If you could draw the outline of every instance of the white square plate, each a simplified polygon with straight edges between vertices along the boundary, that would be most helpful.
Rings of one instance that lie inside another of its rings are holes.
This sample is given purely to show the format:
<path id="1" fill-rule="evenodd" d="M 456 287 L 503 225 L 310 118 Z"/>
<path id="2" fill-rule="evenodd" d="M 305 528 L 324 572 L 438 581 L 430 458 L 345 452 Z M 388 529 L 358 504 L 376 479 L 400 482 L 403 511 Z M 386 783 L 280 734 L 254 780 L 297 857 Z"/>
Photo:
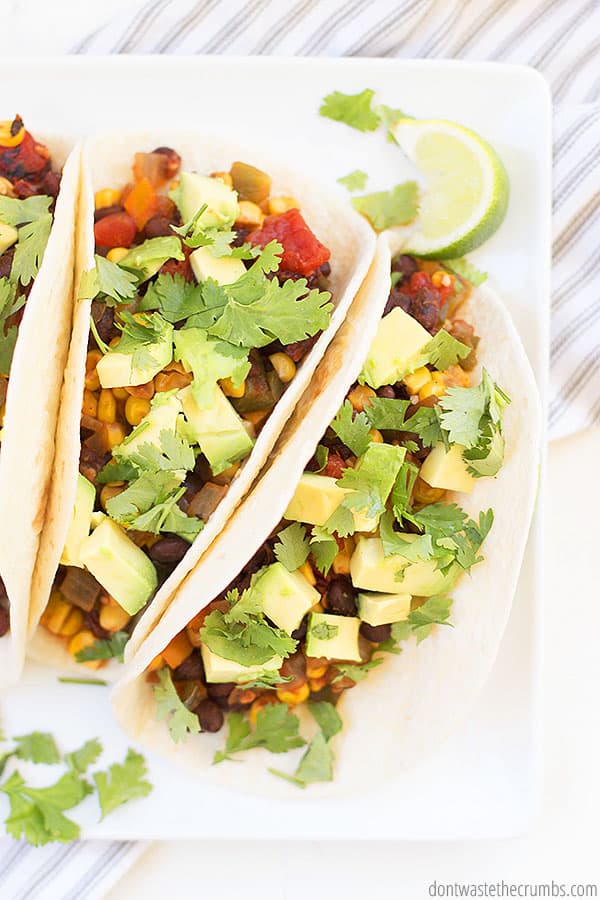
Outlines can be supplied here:
<path id="1" fill-rule="evenodd" d="M 548 356 L 550 216 L 550 110 L 548 89 L 539 75 L 526 67 L 454 62 L 350 59 L 341 60 L 214 57 L 120 57 L 2 62 L 0 66 L 4 117 L 19 111 L 32 131 L 60 131 L 82 135 L 104 128 L 182 128 L 247 137 L 250 145 L 267 143 L 289 163 L 333 181 L 358 167 L 370 173 L 369 190 L 392 186 L 406 176 L 399 150 L 378 135 L 364 135 L 317 116 L 320 101 L 330 91 L 357 92 L 368 86 L 376 90 L 379 101 L 417 116 L 449 118 L 477 130 L 493 144 L 506 164 L 511 180 L 511 203 L 501 230 L 472 259 L 485 270 L 512 313 L 545 398 Z M 420 767 L 399 777 L 384 790 L 349 799 L 317 801 L 290 788 L 289 802 L 267 802 L 193 780 L 161 759 L 147 756 L 154 791 L 147 800 L 126 805 L 99 824 L 96 802 L 89 798 L 76 817 L 83 824 L 83 837 L 123 838 L 300 839 L 459 839 L 511 837 L 527 829 L 535 808 L 538 783 L 539 651 L 542 554 L 541 508 L 538 504 L 513 610 L 494 671 L 467 723 Z M 29 666 L 21 684 L 1 698 L 2 725 L 8 735 L 37 729 L 51 731 L 66 751 L 97 735 L 106 749 L 107 762 L 123 758 L 128 743 L 112 720 L 106 688 L 58 684 L 54 670 Z"/>

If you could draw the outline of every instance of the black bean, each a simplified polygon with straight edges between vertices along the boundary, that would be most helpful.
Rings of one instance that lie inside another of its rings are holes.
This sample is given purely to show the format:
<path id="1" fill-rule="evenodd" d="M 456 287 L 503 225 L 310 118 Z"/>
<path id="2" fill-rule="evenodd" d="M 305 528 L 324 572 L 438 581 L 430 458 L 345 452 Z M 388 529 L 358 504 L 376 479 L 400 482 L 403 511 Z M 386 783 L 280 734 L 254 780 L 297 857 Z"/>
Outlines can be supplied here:
<path id="1" fill-rule="evenodd" d="M 0 277 L 8 277 L 11 271 L 15 248 L 11 247 L 0 255 Z"/>
<path id="2" fill-rule="evenodd" d="M 440 323 L 439 293 L 433 289 L 423 287 L 418 290 L 412 300 L 410 311 L 412 316 L 427 330 L 434 334 L 439 329 Z"/>
<path id="3" fill-rule="evenodd" d="M 94 222 L 97 222 L 109 215 L 116 213 L 120 213 L 124 212 L 124 207 L 119 204 L 114 204 L 116 205 L 105 206 L 95 210 L 94 215 Z"/>
<path id="4" fill-rule="evenodd" d="M 150 548 L 149 553 L 151 559 L 155 562 L 163 564 L 178 563 L 185 555 L 190 546 L 189 542 L 177 536 L 168 536 L 159 540 Z"/>
<path id="5" fill-rule="evenodd" d="M 111 636 L 109 632 L 102 628 L 99 621 L 99 608 L 97 607 L 84 614 L 83 622 L 84 628 L 91 631 L 97 639 L 107 639 Z"/>
<path id="6" fill-rule="evenodd" d="M 307 632 L 308 624 L 308 616 L 305 616 L 302 620 L 298 628 L 293 631 L 291 635 L 292 639 L 298 641 L 302 641 L 305 637 Z"/>
<path id="7" fill-rule="evenodd" d="M 327 592 L 327 608 L 329 612 L 340 615 L 349 616 L 355 616 L 357 611 L 356 602 L 356 593 L 349 579 L 343 576 L 336 576 L 330 581 Z"/>
<path id="8" fill-rule="evenodd" d="M 360 627 L 360 634 L 369 641 L 373 643 L 380 643 L 388 639 L 391 635 L 391 625 L 387 624 L 377 626 L 373 626 L 365 622 L 363 622 Z"/>
<path id="9" fill-rule="evenodd" d="M 411 305 L 411 300 L 410 296 L 402 291 L 398 288 L 394 287 L 389 294 L 388 300 L 384 309 L 384 316 L 390 313 L 394 308 L 399 307 L 406 312 L 409 312 Z"/>
<path id="10" fill-rule="evenodd" d="M 396 393 L 393 386 L 389 385 L 384 385 L 377 390 L 378 397 L 389 399 L 395 399 Z"/>
<path id="11" fill-rule="evenodd" d="M 4 606 L 0 606 L 0 638 L 4 636 L 9 631 L 10 623 L 9 611 Z"/>
<path id="12" fill-rule="evenodd" d="M 208 697 L 218 705 L 223 708 L 228 708 L 228 699 L 231 692 L 236 686 L 235 683 L 222 683 L 220 684 L 207 684 L 207 689 Z"/>
<path id="13" fill-rule="evenodd" d="M 418 264 L 415 258 L 405 254 L 401 254 L 395 258 L 392 262 L 391 270 L 394 272 L 400 272 L 406 278 L 408 278 L 418 270 Z"/>
<path id="14" fill-rule="evenodd" d="M 217 732 L 222 728 L 224 721 L 224 715 L 222 710 L 216 703 L 209 699 L 205 699 L 200 702 L 194 711 L 198 717 L 202 731 L 207 732 Z"/>
<path id="15" fill-rule="evenodd" d="M 173 672 L 173 681 L 196 681 L 205 682 L 205 673 L 202 658 L 199 650 L 195 649 L 190 656 L 179 665 Z"/>
<path id="16" fill-rule="evenodd" d="M 148 239 L 156 237 L 166 236 L 170 236 L 174 234 L 172 230 L 170 220 L 164 216 L 155 216 L 149 219 L 144 228 L 144 237 Z"/>
<path id="17" fill-rule="evenodd" d="M 154 149 L 152 152 L 156 154 L 161 154 L 164 158 L 164 175 L 167 179 L 171 179 L 178 173 L 181 163 L 181 157 L 176 151 L 169 147 L 163 146 Z"/>

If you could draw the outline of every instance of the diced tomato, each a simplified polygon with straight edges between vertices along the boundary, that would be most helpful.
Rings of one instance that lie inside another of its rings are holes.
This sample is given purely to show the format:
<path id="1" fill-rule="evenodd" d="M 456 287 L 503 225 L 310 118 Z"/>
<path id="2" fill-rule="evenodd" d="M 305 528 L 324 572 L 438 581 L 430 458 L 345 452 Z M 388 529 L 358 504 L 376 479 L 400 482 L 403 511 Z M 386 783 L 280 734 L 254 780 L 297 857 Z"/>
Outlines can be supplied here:
<path id="1" fill-rule="evenodd" d="M 281 269 L 307 276 L 311 274 L 322 265 L 330 259 L 330 251 L 316 237 L 304 220 L 299 210 L 294 208 L 280 215 L 267 216 L 264 220 L 262 227 L 250 233 L 247 238 L 248 242 L 255 246 L 265 247 L 272 240 L 278 241 L 282 246 Z"/>
<path id="2" fill-rule="evenodd" d="M 189 282 L 194 281 L 194 276 L 189 259 L 192 249 L 182 244 L 182 249 L 185 255 L 185 260 L 179 260 L 171 259 L 164 263 L 160 270 L 160 273 L 173 275 L 178 274 L 182 275 L 185 280 Z"/>
<path id="3" fill-rule="evenodd" d="M 94 233 L 96 245 L 101 248 L 112 249 L 110 248 L 121 247 L 129 248 L 134 240 L 136 233 L 136 226 L 134 220 L 126 212 L 116 213 L 104 217 L 95 223 L 94 228 Z"/>
<path id="4" fill-rule="evenodd" d="M 336 479 L 340 478 L 344 470 L 347 466 L 346 462 L 339 454 L 330 452 L 328 458 L 327 462 L 321 474 L 325 476 L 332 477 Z"/>
<path id="5" fill-rule="evenodd" d="M 411 292 L 415 292 L 420 289 L 425 287 L 429 288 L 433 287 L 430 276 L 426 272 L 418 271 L 412 274 L 409 281 L 409 288 Z"/>
<path id="6" fill-rule="evenodd" d="M 30 133 L 26 132 L 21 142 L 16 147 L 0 147 L 0 175 L 10 180 L 23 179 L 30 181 L 41 176 L 48 167 L 50 162 L 50 152 L 46 146 L 35 141 Z"/>
<path id="7" fill-rule="evenodd" d="M 134 221 L 138 230 L 142 230 L 150 218 L 154 215 L 157 208 L 157 194 L 149 179 L 145 177 L 135 183 L 124 202 L 124 207 Z"/>

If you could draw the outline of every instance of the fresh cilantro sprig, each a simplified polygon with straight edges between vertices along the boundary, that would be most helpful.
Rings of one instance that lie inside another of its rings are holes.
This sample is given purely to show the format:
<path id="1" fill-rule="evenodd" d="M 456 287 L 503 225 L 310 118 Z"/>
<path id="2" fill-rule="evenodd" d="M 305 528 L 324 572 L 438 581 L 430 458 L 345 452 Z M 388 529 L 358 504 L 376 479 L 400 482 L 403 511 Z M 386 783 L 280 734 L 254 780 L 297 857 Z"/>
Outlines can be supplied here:
<path id="1" fill-rule="evenodd" d="M 129 303 L 135 295 L 139 279 L 137 275 L 122 268 L 117 264 L 99 255 L 94 255 L 95 267 L 83 273 L 79 283 L 78 294 L 78 300 L 86 299 L 93 300 L 100 295 L 110 307 L 118 304 Z"/>
<path id="2" fill-rule="evenodd" d="M 306 744 L 306 740 L 299 735 L 299 718 L 289 710 L 286 704 L 276 703 L 267 705 L 257 713 L 255 728 L 252 730 L 249 722 L 242 713 L 230 712 L 228 718 L 228 734 L 224 749 L 214 754 L 213 765 L 228 759 L 232 759 L 234 755 L 260 746 L 272 753 L 283 753 Z"/>
<path id="3" fill-rule="evenodd" d="M 204 299 L 202 286 L 193 282 L 189 282 L 180 274 L 161 273 L 149 286 L 139 305 L 139 311 L 145 311 L 158 310 L 168 322 L 175 324 L 204 311 L 206 307 Z"/>
<path id="4" fill-rule="evenodd" d="M 153 790 L 150 782 L 146 780 L 147 768 L 144 757 L 140 754 L 129 748 L 123 764 L 115 763 L 110 766 L 107 771 L 94 773 L 93 777 L 96 787 L 103 819 L 111 812 L 121 805 L 134 799 L 146 797 Z"/>
<path id="5" fill-rule="evenodd" d="M 488 276 L 486 272 L 480 270 L 471 263 L 464 257 L 443 261 L 443 266 L 455 274 L 459 276 L 459 278 L 468 282 L 474 286 L 478 286 L 485 282 Z"/>
<path id="6" fill-rule="evenodd" d="M 18 237 L 10 272 L 10 279 L 14 282 L 26 286 L 37 276 L 45 251 L 52 225 L 52 215 L 49 210 L 53 199 L 45 195 L 37 195 L 23 200 L 0 196 L 0 221 L 17 229 Z"/>
<path id="7" fill-rule="evenodd" d="M 169 732 L 172 739 L 175 743 L 185 740 L 188 734 L 196 734 L 200 732 L 200 724 L 197 716 L 188 709 L 180 698 L 173 683 L 169 667 L 164 667 L 158 671 L 159 682 L 153 686 L 153 690 L 156 707 L 156 717 L 158 721 L 166 719 Z"/>
<path id="8" fill-rule="evenodd" d="M 339 551 L 339 547 L 336 539 L 322 526 L 314 526 L 310 540 L 310 550 L 317 568 L 323 575 L 327 575 Z M 354 523 L 349 509 L 348 512 L 352 521 L 352 527 Z"/>
<path id="9" fill-rule="evenodd" d="M 110 348 L 108 352 L 130 354 L 132 358 L 132 367 L 141 369 L 154 367 L 157 363 L 155 347 L 161 346 L 172 346 L 174 331 L 173 326 L 169 323 L 158 313 L 138 313 L 134 315 L 127 311 L 122 311 L 114 324 L 121 330 L 121 338 L 114 348 Z"/>
<path id="10" fill-rule="evenodd" d="M 339 439 L 357 456 L 363 456 L 371 441 L 369 433 L 372 426 L 366 412 L 355 413 L 349 400 L 345 400 L 330 426 Z"/>
<path id="11" fill-rule="evenodd" d="M 43 788 L 29 787 L 19 772 L 15 770 L 8 779 L 0 785 L 0 791 L 7 796 L 10 806 L 10 813 L 5 823 L 7 833 L 15 839 L 25 839 L 34 846 L 40 846 L 52 842 L 66 843 L 78 838 L 80 834 L 80 826 L 63 814 L 78 805 L 93 790 L 87 783 L 72 772 L 64 774 L 55 784 Z"/>
<path id="12" fill-rule="evenodd" d="M 123 662 L 123 656 L 126 645 L 129 639 L 129 634 L 125 631 L 116 631 L 108 639 L 98 639 L 91 645 L 79 651 L 75 655 L 76 661 L 80 663 L 99 660 L 117 659 L 119 662 Z"/>
<path id="13" fill-rule="evenodd" d="M 362 513 L 371 518 L 379 517 L 385 510 L 386 503 L 405 458 L 405 448 L 383 443 L 370 443 L 360 460 L 357 468 L 346 468 L 336 483 L 349 491 L 340 504 L 347 509 Z"/>
<path id="14" fill-rule="evenodd" d="M 342 720 L 334 706 L 330 703 L 325 701 L 308 703 L 308 709 L 317 723 L 319 730 L 308 746 L 298 765 L 293 776 L 273 768 L 269 769 L 271 773 L 300 787 L 305 788 L 312 783 L 332 781 L 333 777 L 334 754 L 331 742 L 333 737 L 342 730 Z"/>
<path id="15" fill-rule="evenodd" d="M 277 559 L 290 573 L 301 567 L 308 557 L 311 549 L 310 544 L 310 540 L 307 535 L 305 527 L 296 521 L 278 533 L 277 537 L 278 539 L 274 546 L 274 552 Z"/>
<path id="16" fill-rule="evenodd" d="M 201 409 L 210 408 L 214 403 L 214 393 L 217 383 L 222 379 L 229 378 L 235 387 L 241 387 L 249 372 L 251 367 L 246 348 L 236 346 L 208 335 L 201 328 L 186 328 L 174 332 L 175 352 L 175 359 L 183 363 L 185 370 L 193 372 L 192 392 L 197 405 Z"/>
<path id="17" fill-rule="evenodd" d="M 336 668 L 339 672 L 333 680 L 334 683 L 346 677 L 357 683 L 365 679 L 370 671 L 383 663 L 383 658 L 374 658 L 364 663 L 356 664 L 336 664 Z"/>

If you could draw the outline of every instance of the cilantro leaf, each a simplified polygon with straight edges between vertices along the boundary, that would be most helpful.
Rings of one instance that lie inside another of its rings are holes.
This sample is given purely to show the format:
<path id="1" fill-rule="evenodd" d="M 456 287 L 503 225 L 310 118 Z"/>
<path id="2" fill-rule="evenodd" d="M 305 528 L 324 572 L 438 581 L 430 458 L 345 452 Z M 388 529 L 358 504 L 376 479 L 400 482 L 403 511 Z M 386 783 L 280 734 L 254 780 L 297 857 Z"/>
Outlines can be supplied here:
<path id="1" fill-rule="evenodd" d="M 132 354 L 132 368 L 149 368 L 157 364 L 157 360 L 152 348 L 159 345 L 171 345 L 173 340 L 174 332 L 173 326 L 169 323 L 158 313 L 139 313 L 135 315 L 127 311 L 122 311 L 119 317 L 121 321 L 115 323 L 122 333 L 119 342 L 109 352 Z"/>
<path id="2" fill-rule="evenodd" d="M 393 143 L 398 143 L 392 130 L 393 126 L 401 119 L 406 118 L 410 118 L 402 110 L 384 105 L 380 105 L 376 107 L 376 113 L 380 116 L 381 122 L 385 129 L 388 142 Z"/>
<path id="3" fill-rule="evenodd" d="M 381 515 L 385 509 L 386 502 L 405 458 L 406 449 L 385 443 L 371 443 L 360 460 L 356 469 L 346 468 L 336 483 L 350 492 L 343 498 L 341 506 L 360 512 L 371 518 Z"/>
<path id="4" fill-rule="evenodd" d="M 242 686 L 246 689 L 250 689 L 255 688 L 263 690 L 277 690 L 282 685 L 294 680 L 293 676 L 286 677 L 277 672 L 266 670 L 259 676 L 254 678 L 249 681 L 239 682 L 240 686 Z"/>
<path id="5" fill-rule="evenodd" d="M 14 737 L 14 739 L 18 746 L 15 751 L 15 756 L 20 759 L 24 760 L 28 760 L 34 763 L 55 764 L 60 761 L 60 757 L 56 743 L 52 735 L 48 733 L 40 732 L 36 731 L 26 735 Z"/>
<path id="6" fill-rule="evenodd" d="M 216 753 L 213 760 L 215 764 L 231 757 L 231 754 L 241 752 L 258 747 L 262 747 L 272 753 L 283 753 L 295 748 L 305 745 L 306 741 L 299 735 L 299 720 L 297 716 L 290 712 L 286 704 L 279 703 L 265 705 L 257 714 L 255 727 L 252 732 L 248 723 L 240 713 L 230 713 L 228 717 L 229 732 L 224 750 Z"/>
<path id="7" fill-rule="evenodd" d="M 313 471 L 317 474 L 321 472 L 326 467 L 329 457 L 329 449 L 325 446 L 320 443 L 317 447 L 315 454 L 315 458 L 319 468 Z"/>
<path id="8" fill-rule="evenodd" d="M 303 788 L 314 782 L 327 782 L 333 780 L 333 750 L 320 730 L 310 743 L 299 763 L 294 775 L 290 776 L 274 768 L 268 769 L 271 773 Z"/>
<path id="9" fill-rule="evenodd" d="M 416 368 L 429 364 L 442 371 L 455 364 L 461 359 L 466 358 L 471 352 L 471 348 L 457 340 L 442 327 L 436 334 L 420 351 L 418 363 L 414 363 Z"/>
<path id="10" fill-rule="evenodd" d="M 52 226 L 52 215 L 48 213 L 36 220 L 21 226 L 18 230 L 18 241 L 16 245 L 11 270 L 11 279 L 18 281 L 25 287 L 36 277 L 41 265 Z"/>
<path id="11" fill-rule="evenodd" d="M 463 451 L 463 458 L 467 463 L 467 471 L 475 477 L 492 477 L 496 475 L 502 466 L 504 458 L 505 444 L 504 439 L 499 429 L 488 427 L 482 430 L 479 442 L 477 446 Z"/>
<path id="12" fill-rule="evenodd" d="M 406 540 L 407 534 L 398 532 L 393 529 L 393 513 L 388 510 L 383 515 L 380 522 L 380 535 L 383 545 L 384 557 L 394 556 L 398 555 L 410 562 L 429 559 L 435 554 L 431 535 L 427 534 L 416 536 L 413 541 Z"/>
<path id="13" fill-rule="evenodd" d="M 78 290 L 78 299 L 95 299 L 99 294 L 110 298 L 117 303 L 127 303 L 132 300 L 135 295 L 138 282 L 138 276 L 122 268 L 117 264 L 101 256 L 95 254 L 95 268 L 84 273 L 81 278 Z"/>
<path id="14" fill-rule="evenodd" d="M 83 775 L 87 770 L 98 758 L 102 752 L 102 746 L 98 739 L 91 739 L 86 742 L 78 749 L 65 755 L 65 761 L 72 772 L 79 775 Z"/>
<path id="15" fill-rule="evenodd" d="M 325 622 L 319 622 L 316 624 L 311 626 L 310 632 L 317 640 L 330 640 L 337 636 L 340 626 Z"/>
<path id="16" fill-rule="evenodd" d="M 274 552 L 277 559 L 288 571 L 292 572 L 301 567 L 308 557 L 310 550 L 310 542 L 304 526 L 298 522 L 294 522 L 289 526 L 278 533 L 278 541 L 274 547 Z"/>
<path id="17" fill-rule="evenodd" d="M 168 471 L 172 472 L 191 471 L 195 465 L 195 453 L 189 442 L 174 432 L 164 429 L 159 436 L 159 444 L 141 443 L 134 452 L 128 454 L 130 468 L 141 471 Z M 119 462 L 119 466 L 124 466 L 122 470 L 113 469 L 111 474 L 117 473 L 123 476 L 128 475 L 127 460 L 124 464 Z M 115 480 L 132 480 L 124 477 Z"/>
<path id="18" fill-rule="evenodd" d="M 155 506 L 173 497 L 174 493 L 180 486 L 182 479 L 181 474 L 168 471 L 154 472 L 154 471 L 142 473 L 138 479 L 132 482 L 128 488 L 111 498 L 107 503 L 107 511 L 111 518 L 121 524 L 132 526 L 135 519 Z"/>
<path id="19" fill-rule="evenodd" d="M 220 379 L 230 378 L 235 387 L 240 387 L 246 378 L 251 368 L 247 350 L 224 342 L 207 335 L 203 329 L 195 328 L 188 328 L 174 332 L 175 352 L 175 359 L 181 362 L 187 371 L 193 371 L 194 377 L 192 385 L 192 392 L 197 405 L 201 409 L 210 408 L 214 403 L 214 389 Z"/>
<path id="20" fill-rule="evenodd" d="M 0 373 L 8 377 L 18 334 L 18 329 L 16 325 L 7 326 L 7 320 L 22 308 L 27 299 L 25 293 L 18 295 L 17 285 L 4 276 L 0 281 Z"/>
<path id="21" fill-rule="evenodd" d="M 374 658 L 365 663 L 359 664 L 344 664 L 336 663 L 336 668 L 339 674 L 333 679 L 333 684 L 345 677 L 349 678 L 356 683 L 363 681 L 371 670 L 379 666 L 384 661 L 383 658 Z"/>
<path id="22" fill-rule="evenodd" d="M 129 639 L 129 634 L 125 631 L 117 631 L 111 635 L 108 639 L 96 639 L 93 644 L 77 652 L 75 656 L 76 661 L 81 663 L 90 661 L 101 660 L 116 659 L 120 662 L 122 662 L 125 647 Z"/>
<path id="23" fill-rule="evenodd" d="M 147 769 L 144 757 L 130 748 L 122 764 L 115 763 L 110 766 L 106 772 L 94 772 L 93 777 L 97 790 L 103 818 L 119 806 L 133 799 L 144 797 L 152 792 L 152 785 L 144 778 L 147 774 Z"/>
<path id="24" fill-rule="evenodd" d="M 393 512 L 396 519 L 400 521 L 405 512 L 408 507 L 414 484 L 418 475 L 418 467 L 406 459 L 405 460 L 399 472 L 391 492 L 391 503 Z"/>
<path id="25" fill-rule="evenodd" d="M 342 503 L 331 515 L 323 527 L 324 531 L 330 534 L 336 533 L 340 538 L 344 538 L 354 534 L 356 530 L 354 518 L 351 509 Z M 330 551 L 327 551 L 328 556 Z"/>
<path id="26" fill-rule="evenodd" d="M 168 322 L 175 324 L 197 313 L 201 313 L 206 308 L 201 285 L 186 281 L 181 274 L 175 274 L 161 273 L 149 286 L 138 307 L 140 311 L 158 310 Z"/>
<path id="27" fill-rule="evenodd" d="M 175 743 L 185 740 L 188 733 L 195 734 L 200 732 L 200 724 L 197 716 L 188 709 L 180 698 L 173 683 L 169 667 L 163 667 L 158 672 L 159 683 L 152 686 L 156 705 L 156 717 L 158 721 L 168 719 L 167 723 L 170 736 Z"/>
<path id="28" fill-rule="evenodd" d="M 451 387 L 439 400 L 441 424 L 448 433 L 448 438 L 451 443 L 458 443 L 469 449 L 477 446 L 483 440 L 488 444 L 491 440 L 491 431 L 494 427 L 499 430 L 502 411 L 510 400 L 493 382 L 486 370 L 483 370 L 481 384 L 469 388 Z"/>
<path id="29" fill-rule="evenodd" d="M 467 517 L 466 513 L 455 503 L 444 503 L 438 502 L 427 505 L 417 512 L 413 512 L 408 517 L 413 524 L 435 537 L 443 537 L 464 530 Z"/>
<path id="30" fill-rule="evenodd" d="M 328 742 L 334 736 L 342 730 L 343 724 L 341 717 L 332 703 L 325 701 L 316 701 L 308 704 L 308 709 L 311 714 L 317 723 L 325 738 Z"/>
<path id="31" fill-rule="evenodd" d="M 374 96 L 374 90 L 366 89 L 359 93 L 352 95 L 337 91 L 330 93 L 325 97 L 319 110 L 321 116 L 340 122 L 363 132 L 376 130 L 380 123 L 380 116 L 372 109 L 372 100 Z"/>
<path id="32" fill-rule="evenodd" d="M 369 432 L 372 426 L 365 412 L 354 413 L 353 407 L 349 400 L 345 400 L 330 426 L 340 440 L 357 456 L 363 455 L 371 442 Z"/>
<path id="33" fill-rule="evenodd" d="M 410 612 L 407 620 L 412 627 L 412 632 L 416 637 L 418 643 L 425 639 L 431 632 L 434 624 L 439 624 L 452 625 L 447 621 L 450 615 L 452 603 L 452 598 L 441 596 L 434 596 L 429 598 L 420 606 Z"/>
<path id="34" fill-rule="evenodd" d="M 407 400 L 373 397 L 366 406 L 365 413 L 368 418 L 371 427 L 380 430 L 390 430 L 401 431 L 405 430 L 404 418 L 407 410 L 410 406 L 410 401 Z"/>
<path id="35" fill-rule="evenodd" d="M 362 190 L 365 188 L 368 178 L 368 174 L 361 170 L 354 170 L 348 174 L 337 179 L 337 182 L 347 188 L 348 191 L 352 192 L 358 190 Z"/>
<path id="36" fill-rule="evenodd" d="M 338 544 L 334 537 L 326 531 L 324 527 L 318 526 L 314 526 L 310 543 L 310 551 L 314 559 L 316 567 L 323 575 L 327 575 L 339 550 Z M 353 519 L 351 524 L 354 525 Z"/>
<path id="37" fill-rule="evenodd" d="M 478 269 L 464 257 L 442 261 L 443 265 L 451 271 L 474 286 L 478 286 L 487 280 L 488 274 Z"/>
<path id="38" fill-rule="evenodd" d="M 126 460 L 118 461 L 112 460 L 103 467 L 98 474 L 96 480 L 97 484 L 104 484 L 117 481 L 132 481 L 139 475 L 138 468 Z"/>
<path id="39" fill-rule="evenodd" d="M 439 441 L 443 439 L 443 434 L 440 419 L 440 411 L 437 406 L 431 407 L 420 407 L 410 418 L 405 421 L 403 430 L 416 433 L 420 438 L 424 447 L 432 447 Z"/>
<path id="40" fill-rule="evenodd" d="M 0 194 L 0 220 L 7 225 L 15 227 L 36 222 L 48 215 L 52 201 L 52 197 L 45 195 L 35 195 L 24 199 L 12 198 Z"/>
<path id="41" fill-rule="evenodd" d="M 5 823 L 7 832 L 15 839 L 25 838 L 32 846 L 41 846 L 50 842 L 67 842 L 79 838 L 80 830 L 78 825 L 62 813 L 76 806 L 91 792 L 91 788 L 73 772 L 65 774 L 53 785 L 43 788 L 28 787 L 21 775 L 15 771 L 0 787 L 0 791 L 7 795 L 10 805 L 10 814 Z"/>
<path id="42" fill-rule="evenodd" d="M 381 191 L 352 198 L 352 204 L 355 209 L 369 220 L 375 231 L 382 231 L 392 227 L 407 224 L 416 217 L 418 205 L 418 193 L 416 181 L 409 181 L 397 185 L 389 191 Z"/>

